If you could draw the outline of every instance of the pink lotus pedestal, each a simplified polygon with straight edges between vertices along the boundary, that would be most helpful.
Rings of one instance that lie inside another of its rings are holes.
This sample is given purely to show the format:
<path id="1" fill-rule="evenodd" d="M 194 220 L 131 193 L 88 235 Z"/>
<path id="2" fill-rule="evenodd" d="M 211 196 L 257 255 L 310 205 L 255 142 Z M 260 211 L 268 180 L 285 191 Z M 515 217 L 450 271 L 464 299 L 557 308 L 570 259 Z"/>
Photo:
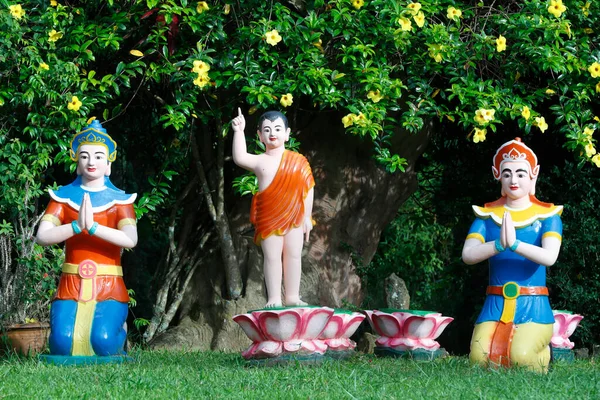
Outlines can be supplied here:
<path id="1" fill-rule="evenodd" d="M 454 318 L 443 316 L 439 313 L 426 311 L 410 310 L 382 309 L 383 310 L 365 311 L 372 328 L 379 336 L 376 342 L 375 354 L 384 356 L 409 357 L 418 360 L 433 360 L 447 353 L 435 339 L 440 336 L 449 323 L 453 321 Z"/>
<path id="2" fill-rule="evenodd" d="M 553 310 L 555 321 L 553 328 L 553 335 L 551 341 L 553 360 L 560 360 L 570 362 L 574 360 L 574 356 L 573 349 L 575 344 L 568 339 L 572 335 L 579 323 L 583 318 L 583 316 L 564 310 Z"/>
<path id="3" fill-rule="evenodd" d="M 354 350 L 357 344 L 349 338 L 354 334 L 365 318 L 363 314 L 340 309 L 336 309 L 322 332 L 319 336 L 319 339 L 323 340 L 327 347 L 326 355 L 332 358 L 339 359 L 346 358 L 354 354 Z"/>
<path id="4" fill-rule="evenodd" d="M 332 309 L 327 307 L 307 306 L 286 307 L 258 310 L 234 316 L 233 320 L 238 323 L 248 337 L 253 342 L 248 349 L 242 352 L 242 356 L 247 360 L 254 360 L 256 364 L 267 365 L 286 363 L 290 361 L 313 362 L 318 362 L 322 360 L 326 352 L 341 355 L 353 350 L 356 345 L 349 338 L 358 327 L 364 318 L 361 314 Z"/>

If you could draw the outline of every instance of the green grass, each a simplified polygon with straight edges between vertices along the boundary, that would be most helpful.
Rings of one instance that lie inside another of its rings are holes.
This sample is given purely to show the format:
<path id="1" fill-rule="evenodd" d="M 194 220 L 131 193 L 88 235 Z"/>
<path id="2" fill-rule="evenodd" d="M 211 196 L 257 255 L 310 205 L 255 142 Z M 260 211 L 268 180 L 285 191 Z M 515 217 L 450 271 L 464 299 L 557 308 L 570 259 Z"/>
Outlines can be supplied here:
<path id="1" fill-rule="evenodd" d="M 600 398 L 600 366 L 593 361 L 578 361 L 572 364 L 556 363 L 547 375 L 541 375 L 518 369 L 495 371 L 470 366 L 464 357 L 451 357 L 430 362 L 418 362 L 400 359 L 383 359 L 363 355 L 341 362 L 328 361 L 318 366 L 296 365 L 273 367 L 247 367 L 240 355 L 211 352 L 155 352 L 136 350 L 131 353 L 136 361 L 128 364 L 76 367 L 60 367 L 44 364 L 35 359 L 12 357 L 0 359 L 0 399 L 46 399 L 50 398 L 81 399 L 132 399 L 136 400 L 181 398 L 306 399 L 434 399 L 442 398 L 461 399 L 513 399 L 595 399 Z"/>

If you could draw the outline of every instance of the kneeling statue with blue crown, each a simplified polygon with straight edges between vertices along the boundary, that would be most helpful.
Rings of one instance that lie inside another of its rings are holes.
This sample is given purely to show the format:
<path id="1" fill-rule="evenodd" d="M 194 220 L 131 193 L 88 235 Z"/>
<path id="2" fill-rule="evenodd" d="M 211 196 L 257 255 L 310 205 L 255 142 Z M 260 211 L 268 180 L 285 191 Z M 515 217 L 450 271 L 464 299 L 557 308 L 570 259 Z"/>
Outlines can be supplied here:
<path id="1" fill-rule="evenodd" d="M 113 185 L 110 180 L 111 164 L 116 158 L 117 145 L 95 118 L 84 130 L 76 134 L 72 139 L 70 153 L 72 160 L 77 162 L 77 177 L 71 184 L 49 191 L 51 199 L 39 226 L 36 241 L 43 246 L 66 242 L 66 257 L 57 291 L 51 306 L 51 330 L 49 342 L 51 356 L 44 356 L 45 361 L 57 364 L 81 364 L 123 361 L 125 353 L 126 329 L 129 296 L 123 280 L 123 270 L 121 264 L 121 252 L 123 248 L 133 248 L 137 243 L 136 219 L 133 204 L 137 194 L 127 194 Z"/>

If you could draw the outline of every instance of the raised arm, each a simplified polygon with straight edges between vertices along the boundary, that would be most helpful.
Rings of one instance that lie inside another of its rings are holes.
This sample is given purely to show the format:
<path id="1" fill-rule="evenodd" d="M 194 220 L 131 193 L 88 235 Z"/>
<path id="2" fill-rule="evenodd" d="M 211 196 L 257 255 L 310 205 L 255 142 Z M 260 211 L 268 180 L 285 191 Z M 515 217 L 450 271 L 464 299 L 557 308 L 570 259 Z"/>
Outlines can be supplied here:
<path id="1" fill-rule="evenodd" d="M 91 235 L 92 232 L 97 237 L 117 246 L 124 248 L 133 248 L 137 243 L 138 238 L 136 225 L 126 225 L 118 229 L 111 228 L 107 226 L 97 224 L 95 229 L 94 226 L 95 222 L 94 221 L 91 201 L 87 192 L 84 196 L 85 208 L 86 212 L 85 219 L 86 228 Z"/>
<path id="2" fill-rule="evenodd" d="M 86 200 L 84 195 L 80 208 L 78 219 L 70 224 L 65 224 L 59 225 L 60 221 L 57 217 L 54 222 L 43 220 L 38 228 L 36 239 L 37 243 L 43 246 L 47 246 L 64 242 L 84 230 L 86 226 L 85 216 L 86 218 Z"/>
<path id="3" fill-rule="evenodd" d="M 549 267 L 555 263 L 559 254 L 561 242 L 558 238 L 551 236 L 542 239 L 542 247 L 523 242 L 519 242 L 514 252 L 538 264 Z M 516 240 L 516 233 L 512 219 L 509 213 L 505 213 L 503 224 L 506 230 L 506 245 L 508 249 L 515 245 Z"/>
<path id="4" fill-rule="evenodd" d="M 468 265 L 472 265 L 486 260 L 499 253 L 495 248 L 495 244 L 493 241 L 484 243 L 477 239 L 471 238 L 466 240 L 464 246 L 463 245 L 462 258 L 463 262 Z"/>
<path id="5" fill-rule="evenodd" d="M 39 226 L 36 237 L 36 242 L 42 246 L 47 246 L 55 244 L 60 243 L 70 238 L 75 235 L 75 233 L 71 224 L 66 224 L 57 226 L 53 223 L 49 221 L 42 221 Z"/>
<path id="6" fill-rule="evenodd" d="M 247 153 L 247 148 L 244 130 L 246 125 L 245 119 L 239 107 L 238 110 L 238 116 L 233 119 L 231 124 L 234 133 L 233 140 L 232 153 L 234 162 L 239 166 L 252 172 L 254 172 L 258 164 L 258 157 L 259 156 Z"/>

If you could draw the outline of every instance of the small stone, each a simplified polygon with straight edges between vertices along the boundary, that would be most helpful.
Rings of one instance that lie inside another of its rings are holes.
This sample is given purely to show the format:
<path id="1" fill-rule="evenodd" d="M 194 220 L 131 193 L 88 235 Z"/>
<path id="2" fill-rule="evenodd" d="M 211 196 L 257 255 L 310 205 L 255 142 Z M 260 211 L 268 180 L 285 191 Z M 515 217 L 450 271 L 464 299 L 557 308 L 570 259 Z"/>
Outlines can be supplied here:
<path id="1" fill-rule="evenodd" d="M 575 358 L 578 359 L 588 359 L 589 357 L 589 352 L 588 348 L 577 348 L 579 349 L 574 349 Z"/>
<path id="2" fill-rule="evenodd" d="M 389 308 L 406 310 L 410 309 L 410 296 L 404 280 L 400 278 L 395 274 L 391 274 L 388 278 L 385 279 L 385 296 L 386 306 Z"/>
<path id="3" fill-rule="evenodd" d="M 368 332 L 364 332 L 357 344 L 357 350 L 363 353 L 368 354 L 373 354 L 375 348 L 377 336 Z"/>

